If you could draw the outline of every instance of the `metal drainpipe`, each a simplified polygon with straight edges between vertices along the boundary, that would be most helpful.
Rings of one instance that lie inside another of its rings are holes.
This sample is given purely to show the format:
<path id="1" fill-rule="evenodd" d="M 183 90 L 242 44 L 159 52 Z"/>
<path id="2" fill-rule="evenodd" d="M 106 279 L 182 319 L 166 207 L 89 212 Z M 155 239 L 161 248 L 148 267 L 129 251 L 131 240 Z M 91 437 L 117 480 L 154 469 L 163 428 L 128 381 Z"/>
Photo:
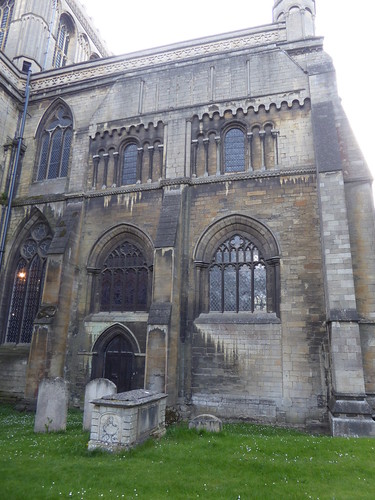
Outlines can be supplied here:
<path id="1" fill-rule="evenodd" d="M 27 72 L 27 78 L 25 94 L 25 100 L 23 114 L 18 138 L 17 139 L 17 147 L 13 170 L 11 178 L 10 189 L 9 187 L 8 203 L 6 207 L 6 212 L 4 222 L 2 238 L 0 246 L 0 272 L 1 274 L 3 258 L 5 250 L 5 243 L 7 235 L 8 230 L 14 192 L 15 185 L 21 150 L 25 125 L 27 114 L 27 110 L 29 99 L 30 89 L 31 63 Z"/>

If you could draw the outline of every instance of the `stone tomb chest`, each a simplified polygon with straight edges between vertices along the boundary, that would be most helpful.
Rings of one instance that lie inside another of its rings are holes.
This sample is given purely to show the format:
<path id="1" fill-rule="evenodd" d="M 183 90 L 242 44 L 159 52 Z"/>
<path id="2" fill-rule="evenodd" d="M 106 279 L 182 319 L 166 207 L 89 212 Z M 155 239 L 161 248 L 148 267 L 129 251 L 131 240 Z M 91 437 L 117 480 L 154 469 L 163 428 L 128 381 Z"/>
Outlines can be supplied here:
<path id="1" fill-rule="evenodd" d="M 135 390 L 127 392 L 106 396 L 91 402 L 94 404 L 92 415 L 90 440 L 88 444 L 88 450 L 100 449 L 112 451 L 131 448 L 151 437 L 159 437 L 165 434 L 165 424 L 166 394 L 153 392 L 145 390 Z"/>

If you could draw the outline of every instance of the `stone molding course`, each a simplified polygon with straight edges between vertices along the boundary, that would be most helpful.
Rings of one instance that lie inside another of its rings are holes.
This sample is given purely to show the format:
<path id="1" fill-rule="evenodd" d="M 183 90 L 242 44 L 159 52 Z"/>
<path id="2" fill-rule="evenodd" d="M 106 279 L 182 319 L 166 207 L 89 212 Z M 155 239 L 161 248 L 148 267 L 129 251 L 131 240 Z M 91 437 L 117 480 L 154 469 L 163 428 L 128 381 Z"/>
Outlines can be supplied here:
<path id="1" fill-rule="evenodd" d="M 134 193 L 157 190 L 163 187 L 170 187 L 184 185 L 193 186 L 203 184 L 222 183 L 278 177 L 281 179 L 287 177 L 291 177 L 294 179 L 300 177 L 304 178 L 311 175 L 315 176 L 317 170 L 313 167 L 309 168 L 300 168 L 283 170 L 278 169 L 261 172 L 247 172 L 240 174 L 235 174 L 216 176 L 197 178 L 183 178 L 163 179 L 158 182 L 150 184 L 142 184 L 129 186 L 124 186 L 103 190 L 96 190 L 81 192 L 74 192 L 66 194 L 54 194 L 48 195 L 14 199 L 13 205 L 18 207 L 32 204 L 35 205 L 51 202 L 66 201 L 74 199 L 82 200 L 92 198 Z"/>
<path id="2" fill-rule="evenodd" d="M 220 54 L 232 51 L 256 47 L 269 44 L 285 41 L 285 34 L 278 25 L 273 26 L 266 31 L 260 31 L 252 30 L 245 34 L 233 33 L 231 37 L 221 40 L 208 40 L 200 39 L 189 43 L 161 48 L 157 52 L 147 51 L 116 57 L 113 62 L 103 60 L 86 68 L 81 65 L 75 65 L 70 68 L 65 67 L 63 71 L 59 71 L 50 76 L 43 74 L 34 79 L 31 84 L 31 94 L 38 93 L 39 91 L 91 79 L 96 79 L 129 71 L 152 67 L 163 64 L 181 62 L 194 58 Z"/>

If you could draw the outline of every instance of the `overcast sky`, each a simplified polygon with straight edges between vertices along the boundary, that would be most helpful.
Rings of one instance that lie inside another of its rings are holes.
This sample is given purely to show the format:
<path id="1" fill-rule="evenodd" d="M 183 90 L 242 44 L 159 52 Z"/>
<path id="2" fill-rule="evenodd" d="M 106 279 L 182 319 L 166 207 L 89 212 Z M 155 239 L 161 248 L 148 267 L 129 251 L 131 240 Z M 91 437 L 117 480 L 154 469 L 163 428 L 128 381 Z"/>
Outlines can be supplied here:
<path id="1" fill-rule="evenodd" d="M 81 0 L 111 52 L 117 55 L 210 35 L 271 23 L 274 0 L 234 0 L 230 2 L 216 1 L 189 0 L 185 2 L 176 0 L 144 0 L 140 2 L 130 2 L 123 0 L 112 0 L 108 3 L 101 0 Z M 316 22 L 316 34 L 325 36 L 325 49 L 332 57 L 336 68 L 339 93 L 355 134 L 374 176 L 375 172 L 375 138 L 372 128 L 371 118 L 375 116 L 375 100 L 371 92 L 375 87 L 374 50 L 374 38 L 375 0 L 316 0 L 317 11 Z"/>

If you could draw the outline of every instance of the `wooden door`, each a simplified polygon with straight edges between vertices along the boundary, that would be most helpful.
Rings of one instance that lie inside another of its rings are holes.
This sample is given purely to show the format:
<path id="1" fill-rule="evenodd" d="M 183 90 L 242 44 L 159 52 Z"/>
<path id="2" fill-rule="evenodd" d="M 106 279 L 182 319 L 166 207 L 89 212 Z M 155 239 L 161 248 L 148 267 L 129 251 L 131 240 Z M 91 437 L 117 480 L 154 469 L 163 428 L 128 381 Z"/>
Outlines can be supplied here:
<path id="1" fill-rule="evenodd" d="M 132 389 L 132 381 L 134 374 L 135 363 L 134 362 L 134 353 L 131 349 L 131 347 L 126 339 L 122 336 L 118 335 L 110 341 L 105 350 L 104 363 L 104 377 L 110 380 L 116 384 L 118 392 L 125 392 Z"/>

